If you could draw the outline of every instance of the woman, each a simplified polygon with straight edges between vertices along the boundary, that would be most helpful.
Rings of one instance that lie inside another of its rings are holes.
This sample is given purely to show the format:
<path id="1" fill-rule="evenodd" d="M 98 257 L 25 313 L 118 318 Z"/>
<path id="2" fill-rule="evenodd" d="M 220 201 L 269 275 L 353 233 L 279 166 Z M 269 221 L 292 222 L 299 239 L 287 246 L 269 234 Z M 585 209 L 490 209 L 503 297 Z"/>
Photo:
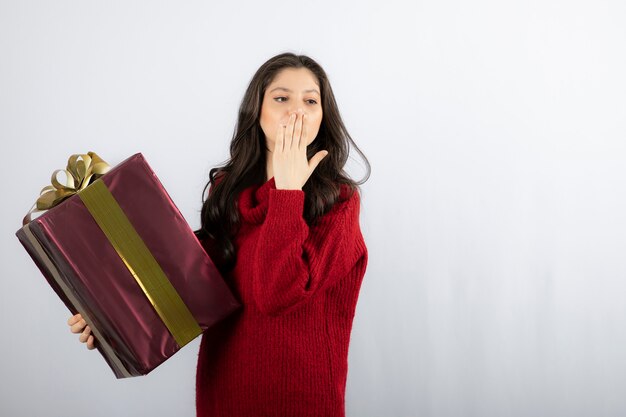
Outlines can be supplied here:
<path id="1" fill-rule="evenodd" d="M 195 232 L 243 307 L 203 333 L 200 345 L 196 378 L 196 404 L 198 416 L 256 417 L 261 416 L 343 416 L 349 341 L 358 296 L 369 256 L 359 225 L 360 198 L 357 183 L 348 178 L 343 169 L 348 157 L 350 142 L 356 148 L 341 119 L 329 81 L 323 69 L 308 56 L 284 53 L 271 58 L 259 68 L 250 83 L 240 106 L 238 120 L 230 147 L 231 158 L 224 166 L 210 170 L 208 198 L 204 201 L 201 213 L 201 228 Z M 81 333 L 79 340 L 93 350 L 95 341 L 84 321 L 77 314 L 68 321 L 73 333 Z"/>

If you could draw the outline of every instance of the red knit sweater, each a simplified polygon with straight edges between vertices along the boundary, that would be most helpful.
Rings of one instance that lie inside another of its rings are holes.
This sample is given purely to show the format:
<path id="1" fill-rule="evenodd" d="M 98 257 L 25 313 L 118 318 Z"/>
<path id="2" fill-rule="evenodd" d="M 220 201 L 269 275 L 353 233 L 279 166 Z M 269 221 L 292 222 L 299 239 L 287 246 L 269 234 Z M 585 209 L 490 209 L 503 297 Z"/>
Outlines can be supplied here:
<path id="1" fill-rule="evenodd" d="M 197 417 L 345 417 L 344 398 L 348 365 L 348 350 L 353 319 L 358 296 L 368 259 L 367 249 L 359 225 L 360 199 L 356 190 L 351 198 L 338 203 L 315 226 L 309 227 L 303 218 L 305 193 L 301 190 L 278 190 L 273 177 L 265 183 L 247 188 L 240 195 L 238 201 L 242 228 L 235 240 L 237 259 L 235 268 L 224 277 L 243 307 L 203 333 L 199 350 L 196 383 Z M 210 256 L 214 246 L 206 240 L 202 242 Z M 347 195 L 347 188 L 342 188 L 341 199 Z"/>

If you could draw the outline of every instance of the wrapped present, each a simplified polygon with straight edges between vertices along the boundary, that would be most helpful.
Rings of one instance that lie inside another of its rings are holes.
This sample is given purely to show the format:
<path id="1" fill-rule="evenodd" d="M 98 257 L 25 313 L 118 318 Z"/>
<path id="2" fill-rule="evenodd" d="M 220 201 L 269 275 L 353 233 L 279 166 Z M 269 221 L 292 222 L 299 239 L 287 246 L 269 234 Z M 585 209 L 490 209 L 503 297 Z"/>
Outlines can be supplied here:
<path id="1" fill-rule="evenodd" d="M 95 335 L 97 348 L 118 378 L 122 378 L 147 374 L 208 328 L 235 311 L 240 305 L 209 256 L 142 155 L 138 153 L 112 168 L 94 153 L 71 155 L 66 170 L 57 170 L 52 174 L 52 185 L 45 187 L 36 203 L 23 220 L 23 226 L 15 234 L 54 290 L 73 314 L 80 313 Z M 64 171 L 66 176 L 65 186 L 58 179 L 58 174 Z M 30 218 L 35 211 L 46 211 L 35 219 Z"/>

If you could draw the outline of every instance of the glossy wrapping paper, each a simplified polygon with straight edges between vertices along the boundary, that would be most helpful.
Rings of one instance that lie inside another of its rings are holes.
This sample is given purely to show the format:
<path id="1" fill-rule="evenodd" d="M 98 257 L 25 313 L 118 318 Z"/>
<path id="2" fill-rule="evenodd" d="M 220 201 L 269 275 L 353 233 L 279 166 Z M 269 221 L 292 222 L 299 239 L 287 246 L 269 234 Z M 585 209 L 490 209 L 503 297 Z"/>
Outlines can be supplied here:
<path id="1" fill-rule="evenodd" d="M 169 358 L 181 348 L 161 319 L 152 304 L 79 197 L 76 193 L 19 229 L 16 235 L 54 290 L 73 314 L 81 313 L 95 336 L 97 348 L 118 378 L 145 375 Z M 142 155 L 137 153 L 105 173 L 101 178 L 196 321 L 203 331 L 227 316 L 240 306 L 212 261 Z"/>

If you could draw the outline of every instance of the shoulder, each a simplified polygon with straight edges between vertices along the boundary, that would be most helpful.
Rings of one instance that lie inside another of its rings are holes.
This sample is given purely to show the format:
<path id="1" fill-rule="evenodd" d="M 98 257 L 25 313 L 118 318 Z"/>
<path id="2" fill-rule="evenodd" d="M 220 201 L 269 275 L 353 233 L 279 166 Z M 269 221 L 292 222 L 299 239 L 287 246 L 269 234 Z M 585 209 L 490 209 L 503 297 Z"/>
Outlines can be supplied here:
<path id="1" fill-rule="evenodd" d="M 341 217 L 346 217 L 358 218 L 360 210 L 360 191 L 358 187 L 352 187 L 347 184 L 341 183 L 339 186 L 339 197 L 330 210 L 322 217 L 323 221 L 335 221 Z"/>
<path id="2" fill-rule="evenodd" d="M 361 198 L 360 192 L 361 193 L 360 189 L 356 186 L 353 187 L 348 184 L 340 183 L 340 189 L 339 196 L 337 204 L 341 207 L 359 206 Z"/>

